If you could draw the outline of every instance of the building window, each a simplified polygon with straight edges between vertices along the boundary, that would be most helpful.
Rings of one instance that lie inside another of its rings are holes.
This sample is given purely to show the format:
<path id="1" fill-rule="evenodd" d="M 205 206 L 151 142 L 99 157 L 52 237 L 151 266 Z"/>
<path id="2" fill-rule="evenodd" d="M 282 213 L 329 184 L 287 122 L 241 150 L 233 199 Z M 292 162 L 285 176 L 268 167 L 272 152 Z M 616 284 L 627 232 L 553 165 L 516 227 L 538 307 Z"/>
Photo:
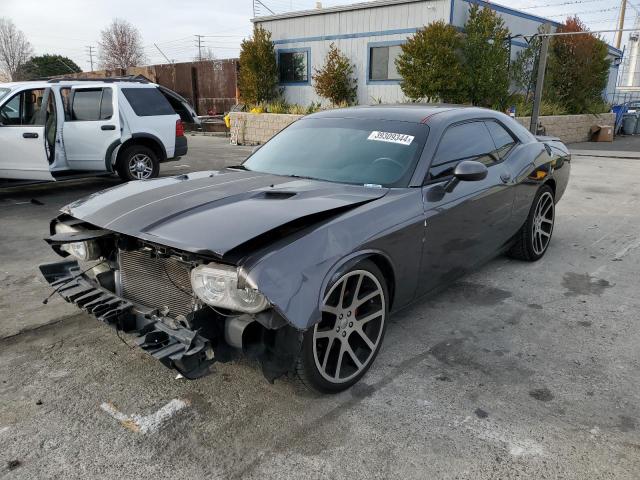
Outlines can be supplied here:
<path id="1" fill-rule="evenodd" d="M 282 50 L 278 52 L 278 62 L 280 81 L 282 83 L 309 83 L 309 50 L 300 50 L 290 51 Z"/>
<path id="2" fill-rule="evenodd" d="M 401 52 L 401 44 L 393 45 L 369 46 L 369 66 L 368 79 L 371 81 L 400 81 L 400 76 L 396 67 L 395 61 Z"/>

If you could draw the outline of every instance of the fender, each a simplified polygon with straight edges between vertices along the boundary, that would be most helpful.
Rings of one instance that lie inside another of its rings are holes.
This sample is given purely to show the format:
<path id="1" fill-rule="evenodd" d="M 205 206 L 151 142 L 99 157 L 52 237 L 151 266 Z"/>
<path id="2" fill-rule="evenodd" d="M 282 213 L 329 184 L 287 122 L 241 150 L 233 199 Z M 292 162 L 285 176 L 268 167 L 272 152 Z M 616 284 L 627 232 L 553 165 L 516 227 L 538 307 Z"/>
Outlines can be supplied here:
<path id="1" fill-rule="evenodd" d="M 152 134 L 148 133 L 133 133 L 130 140 L 127 140 L 127 142 L 133 139 L 133 140 L 142 138 L 151 140 L 155 142 L 160 148 L 161 152 L 161 158 L 157 159 L 161 162 L 165 161 L 167 158 L 167 154 L 165 146 L 163 142 L 159 138 Z"/>
<path id="2" fill-rule="evenodd" d="M 115 158 L 117 158 L 117 154 L 118 148 L 121 144 L 121 138 L 111 143 L 107 149 L 105 156 L 105 171 L 113 173 L 114 171 L 113 166 L 115 162 L 111 161 Z"/>

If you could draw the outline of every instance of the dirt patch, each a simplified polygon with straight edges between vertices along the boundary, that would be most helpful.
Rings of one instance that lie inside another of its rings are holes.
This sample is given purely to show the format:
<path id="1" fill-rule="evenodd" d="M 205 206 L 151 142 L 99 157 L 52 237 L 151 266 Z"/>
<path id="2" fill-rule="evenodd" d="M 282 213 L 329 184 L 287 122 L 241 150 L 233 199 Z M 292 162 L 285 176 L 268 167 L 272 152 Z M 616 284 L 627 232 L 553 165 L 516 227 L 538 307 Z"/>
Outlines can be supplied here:
<path id="1" fill-rule="evenodd" d="M 452 287 L 469 302 L 475 305 L 484 306 L 493 306 L 501 303 L 512 296 L 512 292 L 495 287 L 467 282 L 456 282 Z"/>
<path id="2" fill-rule="evenodd" d="M 580 274 L 572 272 L 568 272 L 564 275 L 562 284 L 566 291 L 564 295 L 568 297 L 584 295 L 601 295 L 605 289 L 612 287 L 612 285 L 607 280 L 595 278 L 587 273 L 583 274 Z"/>
<path id="3" fill-rule="evenodd" d="M 542 388 L 538 389 L 530 390 L 529 394 L 531 397 L 535 399 L 543 402 L 547 402 L 552 401 L 554 397 L 550 390 L 547 388 Z"/>

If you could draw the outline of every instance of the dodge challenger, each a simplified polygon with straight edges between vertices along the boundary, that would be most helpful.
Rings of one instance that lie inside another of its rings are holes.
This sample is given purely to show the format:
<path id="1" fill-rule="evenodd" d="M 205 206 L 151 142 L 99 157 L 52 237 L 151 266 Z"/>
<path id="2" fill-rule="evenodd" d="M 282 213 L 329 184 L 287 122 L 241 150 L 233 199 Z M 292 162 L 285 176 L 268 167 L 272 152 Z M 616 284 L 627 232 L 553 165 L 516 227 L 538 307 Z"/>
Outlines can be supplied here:
<path id="1" fill-rule="evenodd" d="M 381 348 L 390 313 L 436 291 L 495 256 L 503 253 L 524 261 L 537 261 L 547 252 L 553 231 L 556 205 L 568 184 L 571 157 L 565 145 L 553 137 L 536 137 L 507 115 L 486 109 L 441 105 L 366 106 L 326 111 L 303 117 L 256 150 L 241 165 L 151 180 L 133 181 L 92 195 L 64 207 L 51 224 L 47 241 L 64 260 L 39 267 L 55 293 L 115 328 L 130 334 L 136 344 L 167 366 L 192 379 L 208 373 L 213 362 L 228 362 L 243 354 L 256 360 L 269 382 L 284 375 L 320 392 L 338 392 L 351 386 L 367 372 Z"/>

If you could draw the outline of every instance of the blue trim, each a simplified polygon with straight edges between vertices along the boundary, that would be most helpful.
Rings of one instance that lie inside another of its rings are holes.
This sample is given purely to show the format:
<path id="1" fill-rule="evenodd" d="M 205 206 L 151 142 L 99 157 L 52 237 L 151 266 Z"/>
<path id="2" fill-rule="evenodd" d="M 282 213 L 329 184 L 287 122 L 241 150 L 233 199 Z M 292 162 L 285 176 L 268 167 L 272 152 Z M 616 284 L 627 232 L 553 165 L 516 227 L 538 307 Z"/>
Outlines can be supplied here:
<path id="1" fill-rule="evenodd" d="M 304 37 L 276 40 L 272 42 L 276 45 L 296 43 L 337 40 L 346 39 L 361 38 L 365 37 L 394 35 L 403 34 L 409 34 L 417 32 L 418 28 L 406 28 L 404 29 L 398 29 L 367 32 L 344 34 L 339 34 L 319 36 L 309 37 Z"/>
<path id="2" fill-rule="evenodd" d="M 407 42 L 405 38 L 400 40 L 383 41 L 375 42 L 371 42 L 367 43 L 366 68 L 365 72 L 366 74 L 366 85 L 396 85 L 401 83 L 401 79 L 375 80 L 370 79 L 371 49 L 376 47 L 393 46 L 401 45 Z"/>
<path id="3" fill-rule="evenodd" d="M 285 86 L 305 86 L 311 84 L 311 47 L 301 47 L 299 48 L 292 48 L 276 49 L 276 59 L 278 67 L 278 73 L 279 71 L 279 67 L 280 53 L 306 53 L 307 79 L 306 81 L 290 82 L 284 82 L 280 81 L 279 84 Z"/>
<path id="4" fill-rule="evenodd" d="M 450 3 L 450 7 L 449 24 L 452 25 L 453 25 L 453 21 L 454 9 L 455 0 L 451 0 Z"/>

